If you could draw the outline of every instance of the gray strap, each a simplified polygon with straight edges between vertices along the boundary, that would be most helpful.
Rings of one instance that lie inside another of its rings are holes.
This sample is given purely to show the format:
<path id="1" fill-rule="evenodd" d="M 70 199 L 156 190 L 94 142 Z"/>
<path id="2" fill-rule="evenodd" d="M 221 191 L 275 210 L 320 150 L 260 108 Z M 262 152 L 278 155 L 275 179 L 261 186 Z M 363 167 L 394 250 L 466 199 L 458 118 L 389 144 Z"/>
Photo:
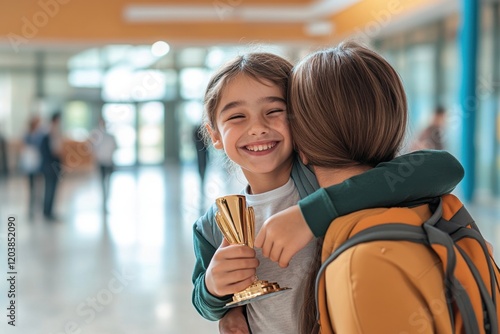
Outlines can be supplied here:
<path id="1" fill-rule="evenodd" d="M 493 267 L 494 261 L 492 261 L 487 247 L 481 234 L 477 231 L 472 229 L 464 228 L 457 232 L 452 235 L 452 238 L 457 242 L 465 237 L 467 237 L 476 240 L 481 247 L 485 256 L 488 266 L 489 272 L 491 279 L 491 291 L 495 291 L 496 289 L 500 289 L 499 283 L 496 279 L 495 271 Z M 496 305 L 496 294 L 492 294 L 493 303 Z"/>
<path id="2" fill-rule="evenodd" d="M 447 260 L 445 274 L 446 289 L 450 291 L 450 293 L 462 316 L 466 334 L 479 334 L 479 327 L 472 304 L 468 295 L 463 287 L 457 279 L 455 278 L 454 273 L 456 262 L 456 257 L 453 240 L 450 235 L 439 229 L 434 225 L 431 225 L 426 222 L 423 226 L 427 234 L 430 243 L 444 246 L 447 251 Z M 449 314 L 452 318 L 453 313 Z"/>
<path id="3" fill-rule="evenodd" d="M 496 313 L 496 309 L 494 301 L 490 297 L 490 295 L 485 285 L 479 272 L 473 262 L 466 253 L 461 247 L 457 246 L 457 248 L 470 268 L 476 282 L 480 291 L 481 296 L 483 305 L 483 309 L 485 309 L 485 321 L 484 326 L 486 330 L 486 333 L 498 333 L 498 321 Z M 492 290 L 494 296 L 495 294 L 495 290 Z M 494 273 L 491 277 L 494 278 Z"/>

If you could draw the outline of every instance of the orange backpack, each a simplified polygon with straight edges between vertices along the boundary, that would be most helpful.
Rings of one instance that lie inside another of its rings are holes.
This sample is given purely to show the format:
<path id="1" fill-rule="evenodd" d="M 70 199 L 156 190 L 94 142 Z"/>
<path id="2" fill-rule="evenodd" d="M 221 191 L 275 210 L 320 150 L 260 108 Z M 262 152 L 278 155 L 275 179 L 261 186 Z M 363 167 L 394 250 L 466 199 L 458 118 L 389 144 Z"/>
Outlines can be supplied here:
<path id="1" fill-rule="evenodd" d="M 320 279 L 326 267 L 344 251 L 358 244 L 372 241 L 389 240 L 393 241 L 397 240 L 421 243 L 429 246 L 441 260 L 445 279 L 444 283 L 452 327 L 455 333 L 476 334 L 499 334 L 500 308 L 498 304 L 500 297 L 500 271 L 493 258 L 492 254 L 474 221 L 458 198 L 452 195 L 445 195 L 427 202 L 434 214 L 419 226 L 415 226 L 404 222 L 394 222 L 375 225 L 360 231 L 337 248 L 322 265 L 316 278 L 316 296 L 318 296 L 318 287 Z M 316 316 L 319 322 L 319 312 Z"/>

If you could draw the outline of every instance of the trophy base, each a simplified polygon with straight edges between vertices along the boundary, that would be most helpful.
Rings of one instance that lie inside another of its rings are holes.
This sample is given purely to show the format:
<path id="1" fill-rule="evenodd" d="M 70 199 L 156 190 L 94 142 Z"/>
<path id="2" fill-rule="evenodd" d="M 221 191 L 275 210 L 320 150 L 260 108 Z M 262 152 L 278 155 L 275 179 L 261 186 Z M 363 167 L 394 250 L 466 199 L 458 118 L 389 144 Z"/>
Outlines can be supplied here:
<path id="1" fill-rule="evenodd" d="M 244 290 L 236 293 L 233 296 L 233 301 L 226 304 L 224 308 L 229 308 L 244 305 L 254 301 L 277 295 L 278 294 L 291 289 L 289 288 L 280 288 L 279 284 L 274 282 L 270 282 L 263 280 L 258 280 L 250 286 Z"/>

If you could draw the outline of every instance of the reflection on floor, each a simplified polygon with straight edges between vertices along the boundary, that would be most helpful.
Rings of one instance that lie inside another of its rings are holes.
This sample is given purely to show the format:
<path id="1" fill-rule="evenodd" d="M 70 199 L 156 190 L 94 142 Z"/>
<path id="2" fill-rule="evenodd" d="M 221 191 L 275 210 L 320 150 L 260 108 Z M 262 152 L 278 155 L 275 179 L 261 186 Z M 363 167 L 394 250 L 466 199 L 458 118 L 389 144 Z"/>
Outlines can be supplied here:
<path id="1" fill-rule="evenodd" d="M 38 212 L 30 221 L 27 212 L 27 183 L 22 177 L 13 177 L 1 183 L 0 202 L 0 265 L 3 277 L 7 274 L 6 223 L 8 215 L 14 215 L 17 222 L 16 328 L 7 325 L 7 280 L 2 277 L 0 284 L 1 333 L 45 334 L 88 333 L 98 334 L 217 333 L 217 324 L 202 319 L 191 305 L 191 273 L 194 261 L 191 232 L 192 224 L 203 208 L 212 203 L 215 198 L 224 194 L 237 192 L 244 186 L 240 177 L 229 177 L 225 172 L 209 170 L 209 176 L 204 188 L 204 196 L 200 195 L 200 182 L 194 166 L 141 168 L 137 171 L 116 171 L 112 177 L 111 190 L 106 210 L 102 209 L 100 185 L 96 174 L 70 175 L 63 177 L 59 190 L 56 211 L 60 220 L 47 223 Z M 495 245 L 496 255 L 500 259 L 500 208 L 496 202 L 471 206 L 471 210 L 487 238 Z"/>

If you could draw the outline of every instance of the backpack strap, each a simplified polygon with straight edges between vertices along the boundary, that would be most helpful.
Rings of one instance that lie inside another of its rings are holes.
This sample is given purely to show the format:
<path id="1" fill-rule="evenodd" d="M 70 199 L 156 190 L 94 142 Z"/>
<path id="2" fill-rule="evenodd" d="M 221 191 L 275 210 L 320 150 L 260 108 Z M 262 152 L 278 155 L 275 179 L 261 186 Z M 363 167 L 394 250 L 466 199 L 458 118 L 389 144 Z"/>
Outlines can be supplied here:
<path id="1" fill-rule="evenodd" d="M 465 334 L 480 334 L 476 316 L 472 303 L 464 288 L 454 275 L 456 263 L 455 242 L 464 237 L 471 237 L 479 242 L 484 252 L 489 255 L 487 248 L 473 220 L 463 206 L 450 220 L 455 224 L 449 224 L 449 221 L 442 219 L 442 201 L 440 197 L 428 204 L 435 209 L 431 217 L 420 226 L 414 226 L 401 223 L 386 223 L 368 228 L 351 237 L 334 251 L 321 266 L 316 277 L 315 295 L 318 296 L 320 279 L 329 264 L 348 249 L 359 244 L 372 241 L 410 241 L 420 243 L 431 247 L 441 259 L 444 265 L 446 294 L 447 300 L 454 301 L 463 319 Z M 461 248 L 457 247 L 459 252 L 465 260 L 478 284 L 481 295 L 485 317 L 484 327 L 488 333 L 498 333 L 498 320 L 496 316 L 496 301 L 491 302 L 491 297 L 487 290 L 477 269 L 469 258 Z M 495 291 L 497 284 L 490 261 L 487 261 L 492 279 L 491 291 Z M 451 303 L 447 302 L 453 329 L 455 326 L 454 314 Z M 317 320 L 320 320 L 318 298 L 316 298 Z M 472 228 L 463 228 L 469 226 Z"/>
<path id="2" fill-rule="evenodd" d="M 455 303 L 459 311 L 462 316 L 465 333 L 478 334 L 479 330 L 478 323 L 474 309 L 470 299 L 465 289 L 457 279 L 454 274 L 457 259 L 456 258 L 454 241 L 448 234 L 440 230 L 431 222 L 424 222 L 423 227 L 428 239 L 428 244 L 434 251 L 441 260 L 444 266 L 445 279 L 444 280 L 446 295 L 448 301 L 448 305 L 451 306 L 450 301 Z M 452 326 L 455 326 L 454 312 L 450 309 L 450 316 L 452 320 Z"/>
<path id="3" fill-rule="evenodd" d="M 492 294 L 489 293 L 482 279 L 481 275 L 477 269 L 473 262 L 467 254 L 462 248 L 457 246 L 459 252 L 466 262 L 472 273 L 478 286 L 481 296 L 483 309 L 484 323 L 484 327 L 487 333 L 498 333 L 498 321 L 496 311 L 496 297 L 495 290 L 491 290 Z M 496 278 L 494 274 L 491 276 L 491 282 L 494 287 L 496 284 Z M 490 261 L 487 261 L 490 269 L 491 267 Z"/>
<path id="4" fill-rule="evenodd" d="M 471 272 L 478 287 L 481 298 L 484 318 L 484 327 L 487 333 L 498 333 L 499 325 L 498 326 L 496 293 L 500 288 L 496 276 L 494 267 L 496 263 L 492 261 L 485 241 L 473 219 L 463 205 L 448 221 L 441 217 L 434 225 L 440 230 L 446 232 L 453 241 L 456 248 L 461 257 L 463 258 Z M 485 261 L 488 267 L 490 290 L 488 290 L 482 277 L 474 262 L 464 250 L 458 242 L 465 238 L 473 240 L 480 246 L 485 258 Z M 462 314 L 463 319 L 467 315 Z"/>

